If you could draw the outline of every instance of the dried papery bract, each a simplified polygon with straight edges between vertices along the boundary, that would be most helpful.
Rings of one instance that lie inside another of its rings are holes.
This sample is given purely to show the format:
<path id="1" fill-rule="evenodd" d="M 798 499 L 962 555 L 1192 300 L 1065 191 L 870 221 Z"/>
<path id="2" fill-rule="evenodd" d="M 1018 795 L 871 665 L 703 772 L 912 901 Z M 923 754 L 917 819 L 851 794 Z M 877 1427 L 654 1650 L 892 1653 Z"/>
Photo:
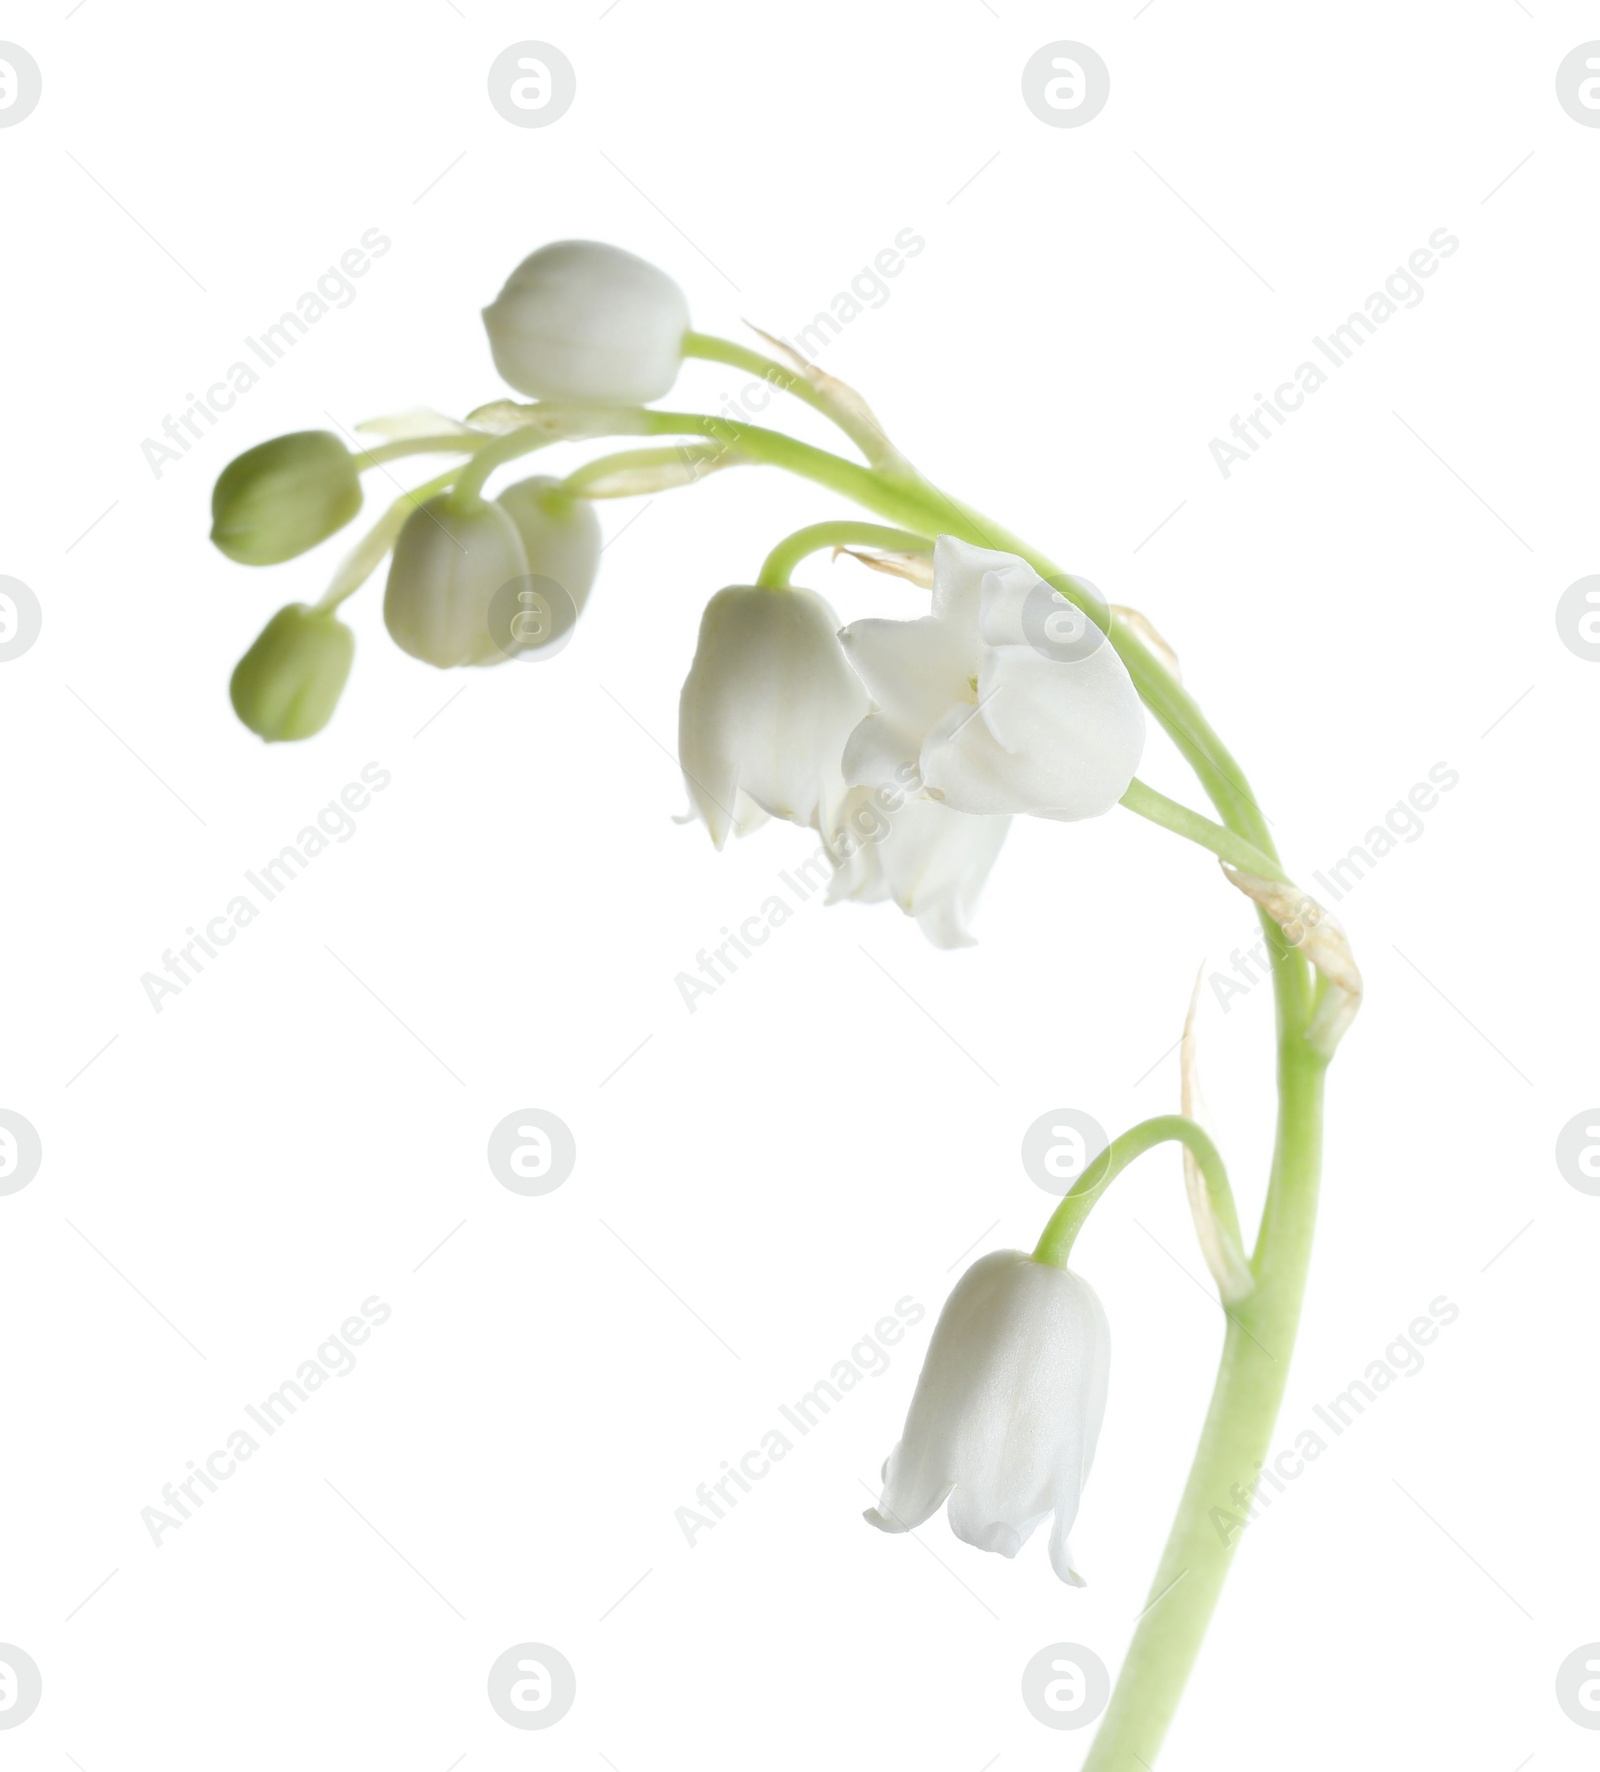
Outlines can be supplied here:
<path id="1" fill-rule="evenodd" d="M 1282 931 L 1285 941 L 1305 955 L 1323 981 L 1316 1008 L 1305 1034 L 1307 1044 L 1324 1057 L 1330 1057 L 1360 1009 L 1364 986 L 1347 937 L 1337 920 L 1311 896 L 1292 883 L 1268 880 L 1223 863 L 1223 870 L 1229 881 L 1261 907 Z"/>
<path id="2" fill-rule="evenodd" d="M 910 465 L 888 438 L 867 401 L 855 388 L 823 370 L 784 341 L 747 322 L 751 330 L 774 350 L 779 359 L 806 381 L 820 410 L 828 413 L 874 465 L 891 472 L 910 471 Z"/>
<path id="3" fill-rule="evenodd" d="M 931 589 L 934 582 L 933 554 L 931 550 L 914 552 L 876 551 L 845 547 L 835 549 L 835 556 L 844 555 L 875 571 L 897 577 L 925 589 Z"/>
<path id="4" fill-rule="evenodd" d="M 645 496 L 691 486 L 714 472 L 740 463 L 738 449 L 720 443 L 684 444 L 668 451 L 641 451 L 635 460 L 620 458 L 605 472 L 584 473 L 581 484 L 582 496 L 590 500 Z"/>
<path id="5" fill-rule="evenodd" d="M 1225 1305 L 1238 1302 L 1254 1291 L 1254 1279 L 1235 1230 L 1231 1233 L 1219 1216 L 1206 1185 L 1200 1162 L 1186 1143 L 1182 1148 L 1186 1192 L 1201 1251 Z M 1204 968 L 1197 977 L 1186 1015 L 1180 1047 L 1181 1102 L 1183 1114 L 1209 1134 L 1213 1131 L 1199 1083 L 1196 1022 Z"/>
<path id="6" fill-rule="evenodd" d="M 1182 683 L 1182 675 L 1178 655 L 1143 612 L 1130 606 L 1114 604 L 1110 606 L 1111 616 L 1138 637 L 1161 662 L 1174 681 Z"/>

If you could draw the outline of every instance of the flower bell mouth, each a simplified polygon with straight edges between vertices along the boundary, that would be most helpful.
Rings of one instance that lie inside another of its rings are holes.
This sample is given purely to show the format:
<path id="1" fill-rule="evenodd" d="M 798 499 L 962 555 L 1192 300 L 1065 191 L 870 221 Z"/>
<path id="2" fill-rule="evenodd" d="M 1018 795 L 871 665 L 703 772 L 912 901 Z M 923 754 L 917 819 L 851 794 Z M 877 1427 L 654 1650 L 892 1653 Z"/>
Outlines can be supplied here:
<path id="1" fill-rule="evenodd" d="M 900 1441 L 884 1465 L 882 1500 L 863 1517 L 881 1531 L 897 1533 L 914 1529 L 947 1503 L 950 1526 L 958 1537 L 980 1549 L 1014 1558 L 1038 1526 L 1053 1513 L 1049 1555 L 1056 1574 L 1067 1584 L 1082 1586 L 1068 1542 L 1103 1420 L 1109 1374 L 1110 1334 L 1103 1310 L 1092 1288 L 1079 1275 L 1015 1250 L 982 1256 L 957 1283 L 937 1322 Z"/>

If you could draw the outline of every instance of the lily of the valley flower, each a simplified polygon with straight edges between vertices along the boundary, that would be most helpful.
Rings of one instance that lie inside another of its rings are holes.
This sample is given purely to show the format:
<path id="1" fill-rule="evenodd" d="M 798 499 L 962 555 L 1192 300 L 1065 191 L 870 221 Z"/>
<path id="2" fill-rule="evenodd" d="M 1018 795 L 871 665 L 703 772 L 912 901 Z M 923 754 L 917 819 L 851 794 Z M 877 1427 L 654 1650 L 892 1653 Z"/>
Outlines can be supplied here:
<path id="1" fill-rule="evenodd" d="M 614 246 L 586 241 L 562 241 L 540 248 L 519 265 L 483 316 L 496 369 L 512 387 L 540 399 L 630 403 L 651 401 L 666 393 L 677 377 L 689 324 L 688 304 L 680 288 L 658 268 Z"/>
<path id="2" fill-rule="evenodd" d="M 828 894 L 828 903 L 849 899 L 867 903 L 890 900 L 915 919 L 928 939 L 943 949 L 973 945 L 967 922 L 1009 829 L 1010 817 L 961 814 L 927 798 L 906 798 L 894 788 L 850 788 L 825 839 L 835 870 Z"/>
<path id="3" fill-rule="evenodd" d="M 1016 1251 L 999 1251 L 980 1258 L 959 1281 L 937 1321 L 901 1439 L 885 1464 L 882 1500 L 865 1518 L 885 1532 L 904 1532 L 926 1521 L 948 1499 L 950 1524 L 958 1538 L 1013 1558 L 1044 1518 L 1054 1511 L 1049 1557 L 1060 1579 L 1081 1586 L 1068 1542 L 1104 1415 L 1109 1367 L 1109 1329 L 1097 1296 L 1080 1276 Z"/>
<path id="4" fill-rule="evenodd" d="M 497 643 L 490 625 L 490 607 L 497 591 L 529 576 L 528 561 L 514 520 L 498 504 L 479 502 L 466 511 L 456 509 L 449 494 L 440 494 L 411 512 L 396 541 L 384 601 L 384 622 L 398 645 L 413 656 L 441 668 L 497 662 L 509 655 Z"/>
<path id="5" fill-rule="evenodd" d="M 908 765 L 915 768 L 928 793 L 952 809 L 971 814 L 1031 813 L 1068 821 L 1098 815 L 1113 807 L 1129 787 L 1143 750 L 1144 718 L 1138 695 L 1113 646 L 1076 616 L 1078 643 L 1058 643 L 1052 625 L 1074 614 L 1024 560 L 942 536 L 936 543 L 931 615 L 908 621 L 869 619 L 850 624 L 841 635 L 847 654 L 877 706 L 852 734 L 844 756 L 844 777 L 853 785 L 880 785 Z"/>
<path id="6" fill-rule="evenodd" d="M 680 698 L 679 755 L 692 805 L 720 850 L 732 830 L 742 835 L 769 815 L 827 832 L 844 791 L 838 763 L 847 735 L 868 710 L 867 698 L 838 644 L 836 614 L 821 597 L 807 590 L 734 585 L 717 592 L 703 613 L 696 653 Z"/>

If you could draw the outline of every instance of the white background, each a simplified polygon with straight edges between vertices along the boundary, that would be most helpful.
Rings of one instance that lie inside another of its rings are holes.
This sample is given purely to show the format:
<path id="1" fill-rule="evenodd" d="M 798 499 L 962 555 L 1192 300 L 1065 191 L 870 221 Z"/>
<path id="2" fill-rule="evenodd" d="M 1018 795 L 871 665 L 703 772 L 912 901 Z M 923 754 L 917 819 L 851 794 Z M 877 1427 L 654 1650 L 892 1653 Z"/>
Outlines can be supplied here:
<path id="1" fill-rule="evenodd" d="M 1194 971 L 1255 940 L 1252 917 L 1206 857 L 1129 816 L 1013 830 L 964 953 L 936 953 L 894 909 L 810 905 L 691 1017 L 673 980 L 814 844 L 774 826 L 720 857 L 689 827 L 670 746 L 701 604 L 790 528 L 844 511 L 824 492 L 754 470 L 601 514 L 614 542 L 577 642 L 553 664 L 445 678 L 386 641 L 377 580 L 349 605 L 358 663 L 335 723 L 313 743 L 265 748 L 231 718 L 227 673 L 274 607 L 316 596 L 346 542 L 268 572 L 232 566 L 207 544 L 209 483 L 236 452 L 275 433 L 427 404 L 459 413 L 499 393 L 476 312 L 535 245 L 576 234 L 625 244 L 680 280 L 702 329 L 796 331 L 905 227 L 927 248 L 825 355 L 929 474 L 1154 620 L 1245 766 L 1291 869 L 1326 869 L 1442 761 L 1461 782 L 1339 907 L 1368 980 L 1368 1004 L 1332 1072 L 1324 1216 L 1278 1442 L 1284 1445 L 1440 1294 L 1460 1321 L 1248 1531 L 1162 1765 L 1591 1767 L 1598 1742 L 1557 1708 L 1555 1668 L 1600 1632 L 1593 1512 L 1596 1200 L 1560 1178 L 1555 1135 L 1598 1097 L 1588 941 L 1599 670 L 1559 643 L 1555 599 L 1596 564 L 1595 192 L 1600 139 L 1557 106 L 1556 64 L 1600 28 L 1592 9 L 1548 1 L 1311 9 L 1114 4 L 496 5 L 487 0 L 164 8 L 56 1 L 0 16 L 44 70 L 39 109 L 0 139 L 6 235 L 3 570 L 36 590 L 43 638 L 0 673 L 7 840 L 3 1103 L 41 1131 L 41 1173 L 0 1205 L 6 1433 L 0 1631 L 43 1668 L 44 1703 L 4 1745 L 17 1768 L 318 1764 L 404 1768 L 908 1765 L 964 1772 L 1077 1764 L 1088 1738 L 1044 1730 L 1020 1703 L 1021 1666 L 1063 1638 L 1119 1663 L 1180 1489 L 1221 1341 L 1169 1150 L 1121 1180 L 1078 1248 L 1114 1326 L 1112 1402 L 1074 1541 L 1090 1587 L 1064 1590 L 1037 1539 L 1014 1564 L 961 1546 L 938 1517 L 912 1543 L 860 1523 L 941 1302 L 965 1258 L 1033 1240 L 1051 1203 L 1021 1172 L 1019 1139 L 1038 1114 L 1070 1104 L 1114 1129 L 1177 1104 L 1175 1041 Z M 374 760 L 394 779 L 329 852 L 158 1015 L 139 978 Z M 373 226 L 394 246 L 336 311 L 159 480 L 139 446 Z M 361 1354 L 158 1550 L 139 1517 L 373 1293 L 394 1313 Z M 1289 424 L 1224 481 L 1206 447 L 1441 226 L 1461 248 Z M 727 1519 L 688 1548 L 674 1514 L 908 1294 L 930 1315 Z M 1207 1090 L 1248 1222 L 1260 1204 L 1270 1110 L 1270 1005 L 1262 989 L 1203 1014 Z M 526 1639 L 558 1646 L 577 1669 L 578 1704 L 555 1730 L 519 1735 L 485 1701 L 489 1663 Z M 559 1112 L 579 1141 L 573 1179 L 541 1200 L 497 1186 L 483 1156 L 494 1123 L 525 1105 Z M 557 43 L 577 67 L 578 101 L 552 128 L 515 129 L 486 102 L 489 62 L 524 37 Z M 1023 62 L 1060 37 L 1091 43 L 1111 68 L 1111 102 L 1086 128 L 1047 129 L 1021 103 Z M 819 560 L 810 577 L 846 618 L 919 608 L 911 588 Z M 712 407 L 738 378 L 698 364 L 673 399 Z M 1183 767 L 1154 736 L 1142 774 L 1195 804 Z"/>

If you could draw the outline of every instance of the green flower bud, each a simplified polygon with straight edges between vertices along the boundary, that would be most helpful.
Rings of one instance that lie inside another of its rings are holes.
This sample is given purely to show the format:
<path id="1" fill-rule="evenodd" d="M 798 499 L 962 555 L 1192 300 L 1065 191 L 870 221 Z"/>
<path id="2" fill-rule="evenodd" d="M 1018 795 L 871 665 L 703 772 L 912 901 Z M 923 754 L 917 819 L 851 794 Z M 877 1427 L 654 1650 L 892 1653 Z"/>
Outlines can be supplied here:
<path id="1" fill-rule="evenodd" d="M 327 431 L 304 431 L 277 437 L 247 451 L 224 468 L 213 489 L 211 540 L 229 559 L 257 566 L 277 563 L 300 555 L 343 527 L 361 509 L 362 495 L 356 462 L 339 437 Z"/>
<path id="2" fill-rule="evenodd" d="M 355 647 L 354 634 L 330 611 L 319 611 L 302 604 L 290 604 L 277 612 L 236 666 L 230 682 L 230 700 L 241 722 L 267 742 L 305 739 L 321 731 L 330 720 L 349 675 Z"/>

